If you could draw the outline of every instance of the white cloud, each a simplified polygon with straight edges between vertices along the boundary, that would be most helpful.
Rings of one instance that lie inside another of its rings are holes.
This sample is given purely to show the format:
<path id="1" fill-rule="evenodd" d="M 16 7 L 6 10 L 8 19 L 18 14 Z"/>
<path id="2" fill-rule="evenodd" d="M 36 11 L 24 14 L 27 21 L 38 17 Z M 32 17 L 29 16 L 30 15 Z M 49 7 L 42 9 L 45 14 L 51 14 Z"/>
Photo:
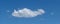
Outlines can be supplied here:
<path id="1" fill-rule="evenodd" d="M 32 11 L 31 9 L 25 8 L 24 9 L 18 10 L 14 10 L 14 12 L 12 12 L 12 15 L 16 17 L 27 17 L 25 18 L 30 17 L 35 17 L 35 16 L 44 14 L 46 12 L 42 9 L 38 9 L 37 11 Z"/>

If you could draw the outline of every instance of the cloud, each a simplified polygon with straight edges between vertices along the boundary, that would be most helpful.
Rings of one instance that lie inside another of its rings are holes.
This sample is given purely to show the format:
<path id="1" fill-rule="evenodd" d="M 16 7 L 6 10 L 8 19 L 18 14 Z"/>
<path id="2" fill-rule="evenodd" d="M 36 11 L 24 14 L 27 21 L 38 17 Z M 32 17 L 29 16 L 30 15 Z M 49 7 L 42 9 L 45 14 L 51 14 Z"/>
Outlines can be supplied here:
<path id="1" fill-rule="evenodd" d="M 36 17 L 37 15 L 41 15 L 45 13 L 46 12 L 42 9 L 38 9 L 37 11 L 31 11 L 33 10 L 26 8 L 24 8 L 20 10 L 14 10 L 14 12 L 12 12 L 12 16 L 19 17 L 26 17 L 27 18 L 32 17 Z"/>

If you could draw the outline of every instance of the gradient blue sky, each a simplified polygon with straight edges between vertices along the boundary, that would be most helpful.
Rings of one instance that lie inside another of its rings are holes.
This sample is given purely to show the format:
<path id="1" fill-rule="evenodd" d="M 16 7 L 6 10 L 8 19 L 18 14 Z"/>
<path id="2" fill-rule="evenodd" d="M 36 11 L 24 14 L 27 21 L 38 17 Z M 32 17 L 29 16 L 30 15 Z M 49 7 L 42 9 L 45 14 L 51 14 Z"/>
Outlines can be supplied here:
<path id="1" fill-rule="evenodd" d="M 60 24 L 60 0 L 0 0 L 0 24 Z M 18 7 L 20 9 L 24 8 L 28 8 L 32 10 L 40 9 L 41 8 L 45 10 L 45 14 L 41 15 L 42 16 L 38 15 L 37 17 L 29 18 L 17 18 L 12 16 L 11 14 L 15 8 L 17 11 Z M 6 12 L 9 10 L 11 12 Z M 53 13 L 53 15 L 50 14 Z"/>

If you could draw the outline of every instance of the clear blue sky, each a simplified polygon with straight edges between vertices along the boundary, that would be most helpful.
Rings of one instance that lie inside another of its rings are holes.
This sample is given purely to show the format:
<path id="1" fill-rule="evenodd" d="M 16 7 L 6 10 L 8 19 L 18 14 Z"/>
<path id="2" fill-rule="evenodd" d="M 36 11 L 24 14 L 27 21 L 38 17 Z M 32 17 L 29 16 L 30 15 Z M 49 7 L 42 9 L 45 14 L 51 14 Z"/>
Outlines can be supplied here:
<path id="1" fill-rule="evenodd" d="M 60 24 L 60 0 L 0 0 L 0 24 L 33 24 L 31 23 L 36 24 Z M 34 10 L 41 8 L 45 10 L 46 13 L 44 15 L 31 18 L 17 18 L 12 16 L 11 14 L 13 11 L 13 9 L 18 9 L 18 8 L 22 9 L 23 8 L 28 8 Z M 6 10 L 9 10 L 11 12 L 6 12 Z M 51 15 L 51 13 L 52 12 L 55 14 Z"/>

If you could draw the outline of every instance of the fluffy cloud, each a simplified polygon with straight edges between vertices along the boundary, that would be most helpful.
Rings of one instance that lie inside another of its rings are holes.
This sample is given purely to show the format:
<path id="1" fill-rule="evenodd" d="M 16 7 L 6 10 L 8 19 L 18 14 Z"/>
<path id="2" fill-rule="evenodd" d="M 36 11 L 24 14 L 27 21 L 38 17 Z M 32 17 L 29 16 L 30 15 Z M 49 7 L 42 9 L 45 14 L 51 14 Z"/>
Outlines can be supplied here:
<path id="1" fill-rule="evenodd" d="M 16 17 L 35 17 L 35 16 L 44 14 L 46 12 L 42 9 L 38 9 L 37 11 L 31 11 L 33 10 L 26 8 L 24 8 L 20 10 L 14 10 L 14 12 L 12 12 L 12 15 Z"/>

